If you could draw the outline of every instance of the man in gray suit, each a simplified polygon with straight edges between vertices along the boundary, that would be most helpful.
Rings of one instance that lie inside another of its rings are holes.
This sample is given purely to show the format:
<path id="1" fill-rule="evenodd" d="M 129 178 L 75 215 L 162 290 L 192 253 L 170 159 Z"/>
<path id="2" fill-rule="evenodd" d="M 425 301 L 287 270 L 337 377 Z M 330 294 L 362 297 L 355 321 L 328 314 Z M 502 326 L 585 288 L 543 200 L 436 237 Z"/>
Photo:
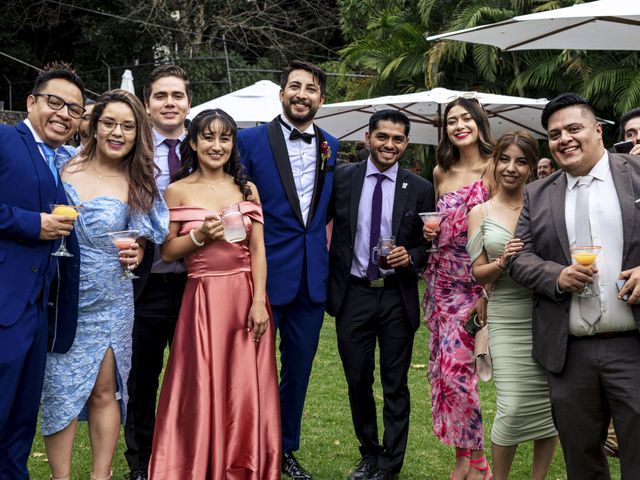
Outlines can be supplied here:
<path id="1" fill-rule="evenodd" d="M 550 151 L 562 170 L 527 186 L 524 204 L 515 235 L 524 241 L 524 247 L 509 264 L 512 278 L 534 291 L 533 332 L 533 356 L 547 370 L 554 420 L 560 436 L 569 480 L 610 479 L 608 464 L 602 447 L 611 416 L 619 437 L 622 477 L 626 479 L 640 479 L 640 306 L 640 164 L 632 156 L 608 153 L 602 145 L 602 130 L 588 101 L 575 94 L 563 94 L 549 102 L 542 115 L 542 125 L 547 131 Z M 603 247 L 593 268 L 571 264 L 570 247 L 586 243 Z M 588 283 L 596 294 L 590 298 L 580 298 L 578 294 Z M 618 293 L 615 282 L 619 280 L 624 284 Z"/>

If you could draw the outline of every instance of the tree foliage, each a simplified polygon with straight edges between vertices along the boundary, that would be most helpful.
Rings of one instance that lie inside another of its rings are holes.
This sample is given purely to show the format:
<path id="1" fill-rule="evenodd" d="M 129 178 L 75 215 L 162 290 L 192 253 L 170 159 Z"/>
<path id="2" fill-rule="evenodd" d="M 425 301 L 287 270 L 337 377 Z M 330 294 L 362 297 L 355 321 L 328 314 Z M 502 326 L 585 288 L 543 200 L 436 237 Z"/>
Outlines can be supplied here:
<path id="1" fill-rule="evenodd" d="M 368 82 L 368 92 L 381 95 L 428 89 L 438 86 L 463 90 L 474 90 L 513 95 L 550 98 L 565 91 L 576 91 L 590 98 L 603 116 L 610 118 L 618 116 L 629 109 L 640 105 L 640 59 L 637 52 L 567 51 L 548 50 L 503 52 L 494 47 L 453 41 L 426 42 L 425 35 L 475 27 L 508 19 L 514 16 L 583 3 L 578 0 L 418 0 L 414 2 L 391 2 L 392 7 L 374 12 L 368 17 L 367 30 L 341 50 L 343 61 L 349 68 L 371 74 L 373 78 Z M 341 18 L 341 28 L 357 31 L 351 24 L 356 20 L 352 15 Z M 350 0 L 340 0 L 341 12 L 350 12 L 355 8 Z"/>
<path id="2" fill-rule="evenodd" d="M 326 13 L 336 10 L 335 0 L 320 3 L 309 0 L 140 0 L 136 2 L 124 0 L 13 0 L 6 3 L 0 22 L 0 51 L 39 68 L 53 60 L 64 60 L 72 63 L 90 90 L 99 93 L 108 88 L 108 72 L 111 72 L 111 87 L 119 86 L 121 75 L 126 67 L 133 71 L 136 92 L 140 93 L 145 78 L 154 66 L 162 62 L 174 62 L 186 68 L 194 85 L 194 102 L 206 100 L 265 78 L 275 79 L 275 74 L 290 58 L 301 58 L 319 63 L 338 59 L 337 50 L 342 43 L 337 21 Z M 37 71 L 5 56 L 0 56 L 0 100 L 8 101 L 8 86 L 11 82 L 14 108 L 22 108 Z"/>

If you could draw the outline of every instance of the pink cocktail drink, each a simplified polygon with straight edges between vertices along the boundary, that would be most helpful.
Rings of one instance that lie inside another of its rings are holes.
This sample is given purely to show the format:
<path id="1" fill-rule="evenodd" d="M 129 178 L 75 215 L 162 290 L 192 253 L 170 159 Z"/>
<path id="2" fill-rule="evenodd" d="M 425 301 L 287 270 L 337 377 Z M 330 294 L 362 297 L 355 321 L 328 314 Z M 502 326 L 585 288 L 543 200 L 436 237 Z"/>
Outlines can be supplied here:
<path id="1" fill-rule="evenodd" d="M 133 243 L 135 243 L 135 238 L 126 237 L 124 238 L 117 238 L 113 240 L 113 242 L 118 250 L 125 250 L 130 248 Z"/>
<path id="2" fill-rule="evenodd" d="M 441 212 L 420 212 L 419 215 L 423 222 L 426 228 L 430 230 L 436 230 L 440 225 L 442 221 L 446 215 Z M 440 251 L 436 243 L 436 238 L 434 237 L 431 248 L 426 251 L 431 252 L 435 252 Z"/>
<path id="3" fill-rule="evenodd" d="M 441 223 L 441 219 L 439 218 L 430 218 L 430 219 L 423 223 L 428 227 L 426 228 L 432 229 L 432 230 L 437 228 L 440 224 Z"/>
<path id="4" fill-rule="evenodd" d="M 121 231 L 115 231 L 107 233 L 116 248 L 120 251 L 131 249 L 132 244 L 135 244 L 140 232 L 137 230 L 125 230 Z M 123 264 L 123 278 L 130 280 L 131 279 L 139 278 L 130 271 L 129 272 L 129 267 Z"/>

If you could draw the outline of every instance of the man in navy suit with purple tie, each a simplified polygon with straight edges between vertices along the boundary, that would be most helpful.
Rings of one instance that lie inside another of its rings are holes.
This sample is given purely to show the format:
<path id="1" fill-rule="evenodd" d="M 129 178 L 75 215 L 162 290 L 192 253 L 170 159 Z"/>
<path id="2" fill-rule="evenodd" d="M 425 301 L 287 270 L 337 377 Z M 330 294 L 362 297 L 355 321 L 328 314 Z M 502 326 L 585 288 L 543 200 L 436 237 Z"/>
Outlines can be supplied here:
<path id="1" fill-rule="evenodd" d="M 62 146 L 76 132 L 84 110 L 84 86 L 79 77 L 64 65 L 57 65 L 37 76 L 32 94 L 27 97 L 28 119 L 15 126 L 0 126 L 0 304 L 2 308 L 0 315 L 0 480 L 20 480 L 29 478 L 26 466 L 35 431 L 42 386 L 47 350 L 63 353 L 69 349 L 75 336 L 75 322 L 77 318 L 78 280 L 80 256 L 76 237 L 72 233 L 72 218 L 50 214 L 52 204 L 67 202 L 55 162 L 56 157 L 71 156 L 72 148 Z M 67 237 L 67 248 L 75 257 L 59 259 L 51 256 L 61 237 Z M 53 308 L 48 316 L 47 310 L 50 287 L 57 272 L 58 280 L 54 297 L 61 298 L 60 309 Z"/>

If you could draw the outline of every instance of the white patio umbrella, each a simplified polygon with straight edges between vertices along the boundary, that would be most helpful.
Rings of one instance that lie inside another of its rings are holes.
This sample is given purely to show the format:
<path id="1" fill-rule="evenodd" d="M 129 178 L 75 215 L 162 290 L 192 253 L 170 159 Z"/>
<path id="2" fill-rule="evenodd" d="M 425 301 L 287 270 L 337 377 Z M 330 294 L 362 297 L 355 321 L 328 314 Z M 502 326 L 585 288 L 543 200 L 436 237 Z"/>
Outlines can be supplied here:
<path id="1" fill-rule="evenodd" d="M 364 141 L 364 132 L 367 131 L 369 118 L 374 112 L 384 109 L 395 109 L 404 112 L 409 118 L 411 122 L 410 143 L 437 145 L 441 134 L 442 114 L 447 103 L 460 96 L 475 96 L 487 112 L 493 133 L 496 138 L 510 130 L 525 129 L 537 138 L 547 138 L 540 124 L 540 116 L 548 100 L 519 97 L 473 92 L 456 91 L 443 88 L 436 88 L 428 91 L 402 95 L 380 97 L 325 105 L 318 111 L 315 120 L 318 125 L 341 140 L 356 141 Z"/>
<path id="2" fill-rule="evenodd" d="M 191 108 L 187 118 L 192 119 L 203 110 L 218 108 L 223 110 L 233 118 L 240 128 L 246 128 L 270 121 L 282 112 L 282 105 L 279 99 L 280 86 L 270 80 L 261 80 L 252 85 L 230 93 Z"/>
<path id="3" fill-rule="evenodd" d="M 135 90 L 133 82 L 133 76 L 131 70 L 127 69 L 123 72 L 120 88 L 125 90 L 135 95 Z"/>
<path id="4" fill-rule="evenodd" d="M 640 36 L 640 0 L 599 0 L 574 6 L 515 17 L 509 20 L 468 29 L 428 36 L 426 40 L 455 40 L 496 46 L 504 50 L 559 49 L 598 50 L 640 50 L 640 44 L 637 40 Z"/>

